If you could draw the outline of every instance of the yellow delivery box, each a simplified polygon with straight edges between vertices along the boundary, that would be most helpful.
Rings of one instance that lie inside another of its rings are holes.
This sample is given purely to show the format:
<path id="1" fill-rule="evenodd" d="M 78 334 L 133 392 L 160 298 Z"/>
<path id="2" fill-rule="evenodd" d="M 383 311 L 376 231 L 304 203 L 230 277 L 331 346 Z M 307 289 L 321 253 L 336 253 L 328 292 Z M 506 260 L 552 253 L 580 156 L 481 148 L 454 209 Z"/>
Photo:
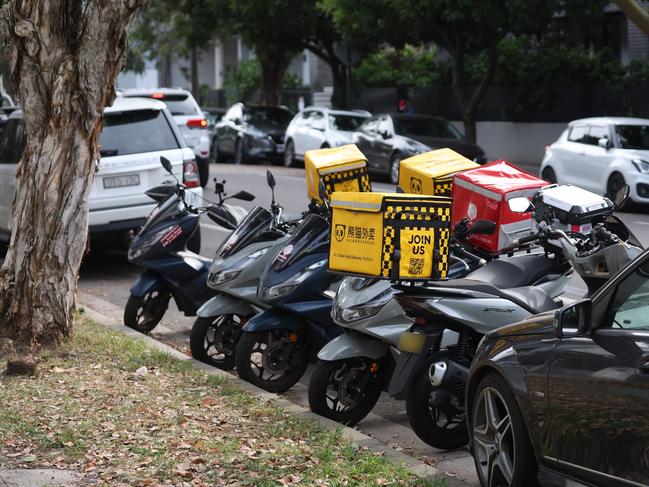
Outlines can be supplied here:
<path id="1" fill-rule="evenodd" d="M 464 157 L 451 149 L 445 148 L 419 154 L 401 161 L 399 169 L 399 186 L 408 193 L 442 196 L 451 196 L 453 176 L 459 172 L 480 167 L 480 165 Z"/>
<path id="2" fill-rule="evenodd" d="M 329 270 L 396 280 L 415 279 L 442 279 L 447 277 L 450 232 L 451 228 L 451 199 L 444 197 L 398 193 L 346 192 L 335 192 L 331 198 L 332 217 L 329 262 Z"/>
<path id="3" fill-rule="evenodd" d="M 353 144 L 338 147 L 306 151 L 304 160 L 305 166 L 308 198 L 320 201 L 319 190 L 319 183 L 321 179 L 324 183 L 328 197 L 335 191 L 349 191 L 360 192 L 371 191 L 371 184 L 369 179 L 366 156 Z"/>

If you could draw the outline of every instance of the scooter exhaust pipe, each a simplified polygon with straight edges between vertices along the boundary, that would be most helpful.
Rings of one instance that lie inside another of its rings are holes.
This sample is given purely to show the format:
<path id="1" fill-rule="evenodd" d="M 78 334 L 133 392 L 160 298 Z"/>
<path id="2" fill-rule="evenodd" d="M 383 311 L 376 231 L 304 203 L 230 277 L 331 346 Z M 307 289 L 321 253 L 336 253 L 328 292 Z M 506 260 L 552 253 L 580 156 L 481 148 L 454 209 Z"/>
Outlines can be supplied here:
<path id="1" fill-rule="evenodd" d="M 468 380 L 469 372 L 468 368 L 452 360 L 437 361 L 430 365 L 428 374 L 430 382 L 433 387 L 445 389 L 455 393 L 463 393 Z"/>

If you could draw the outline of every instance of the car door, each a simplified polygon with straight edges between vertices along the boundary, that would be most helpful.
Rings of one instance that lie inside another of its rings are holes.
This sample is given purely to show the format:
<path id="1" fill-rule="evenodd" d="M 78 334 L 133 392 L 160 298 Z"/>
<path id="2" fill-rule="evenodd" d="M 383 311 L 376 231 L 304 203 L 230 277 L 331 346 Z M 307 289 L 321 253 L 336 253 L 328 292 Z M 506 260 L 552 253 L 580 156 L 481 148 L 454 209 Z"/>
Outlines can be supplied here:
<path id="1" fill-rule="evenodd" d="M 548 396 L 552 425 L 548 453 L 557 463 L 557 467 L 570 475 L 598 485 L 614 486 L 649 485 L 649 261 L 646 254 L 635 266 L 617 279 L 617 285 L 595 302 L 593 309 L 593 330 L 580 336 L 565 336 L 559 340 L 549 369 L 548 384 Z"/>
<path id="2" fill-rule="evenodd" d="M 325 141 L 324 134 L 326 127 L 326 120 L 323 112 L 319 110 L 313 112 L 310 125 L 306 132 L 306 136 L 305 138 L 307 146 L 306 150 L 321 148 Z"/>
<path id="3" fill-rule="evenodd" d="M 380 170 L 380 164 L 375 156 L 374 149 L 374 144 L 375 140 L 378 136 L 377 132 L 378 128 L 378 117 L 374 116 L 364 123 L 354 135 L 355 142 L 360 151 L 367 157 L 369 169 Z"/>
<path id="4" fill-rule="evenodd" d="M 376 159 L 382 172 L 389 172 L 391 160 L 394 150 L 393 138 L 394 136 L 394 127 L 392 119 L 389 115 L 383 115 L 378 118 L 377 135 L 374 140 L 373 154 Z"/>
<path id="5" fill-rule="evenodd" d="M 588 125 L 584 123 L 582 124 L 575 124 L 570 127 L 567 139 L 561 148 L 555 149 L 560 161 L 560 165 L 554 169 L 560 184 L 571 184 L 582 187 L 582 179 L 584 171 L 584 167 L 586 144 L 588 136 Z"/>
<path id="6" fill-rule="evenodd" d="M 581 176 L 581 186 L 591 191 L 601 194 L 606 193 L 606 184 L 609 174 L 609 168 L 611 160 L 609 149 L 599 146 L 599 140 L 603 138 L 612 141 L 612 135 L 610 132 L 610 126 L 606 124 L 591 124 L 588 128 L 588 132 L 583 145 L 583 156 Z"/>
<path id="7" fill-rule="evenodd" d="M 9 223 L 15 191 L 17 162 L 16 158 L 15 141 L 16 128 L 21 125 L 19 119 L 13 118 L 8 120 L 6 128 L 0 142 L 0 232 L 4 234 L 5 240 L 9 235 Z"/>
<path id="8" fill-rule="evenodd" d="M 219 125 L 218 135 L 219 150 L 223 153 L 230 155 L 234 154 L 235 143 L 238 130 L 237 128 L 243 118 L 243 111 L 240 104 L 236 104 L 229 109 L 223 119 L 223 123 Z"/>

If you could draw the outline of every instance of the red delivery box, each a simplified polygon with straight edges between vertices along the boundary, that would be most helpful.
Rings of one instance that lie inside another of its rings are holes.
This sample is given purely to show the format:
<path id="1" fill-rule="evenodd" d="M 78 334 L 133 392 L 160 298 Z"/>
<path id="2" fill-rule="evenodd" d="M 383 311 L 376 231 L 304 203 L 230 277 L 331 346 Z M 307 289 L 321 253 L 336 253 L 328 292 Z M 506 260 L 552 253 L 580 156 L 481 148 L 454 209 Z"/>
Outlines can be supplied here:
<path id="1" fill-rule="evenodd" d="M 511 212 L 507 201 L 513 197 L 531 196 L 548 183 L 528 173 L 521 170 L 504 160 L 500 160 L 457 174 L 454 178 L 452 194 L 452 225 L 454 226 L 465 217 L 473 221 L 480 219 L 493 221 L 497 225 L 495 233 L 488 235 L 472 235 L 470 241 L 473 245 L 492 253 L 498 253 L 512 245 L 516 239 L 530 233 L 532 228 L 531 215 Z"/>

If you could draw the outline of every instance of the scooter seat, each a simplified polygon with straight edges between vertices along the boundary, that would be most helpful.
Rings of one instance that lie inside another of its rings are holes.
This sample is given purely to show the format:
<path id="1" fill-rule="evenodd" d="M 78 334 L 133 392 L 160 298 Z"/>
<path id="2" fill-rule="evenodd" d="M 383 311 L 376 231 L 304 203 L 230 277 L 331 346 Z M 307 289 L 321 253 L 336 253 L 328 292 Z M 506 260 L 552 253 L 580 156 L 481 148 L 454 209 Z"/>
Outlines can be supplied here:
<path id="1" fill-rule="evenodd" d="M 510 258 L 493 260 L 482 267 L 469 274 L 466 278 L 476 281 L 481 281 L 492 285 L 501 289 L 509 289 L 532 285 L 537 281 L 549 274 L 556 273 L 555 260 L 542 255 L 537 254 L 535 255 L 527 255 L 515 256 Z"/>
<path id="2" fill-rule="evenodd" d="M 527 309 L 534 314 L 538 314 L 556 309 L 559 306 L 555 302 L 542 288 L 526 286 L 527 287 L 523 287 L 501 290 L 500 296 L 507 297 L 514 302 Z"/>

